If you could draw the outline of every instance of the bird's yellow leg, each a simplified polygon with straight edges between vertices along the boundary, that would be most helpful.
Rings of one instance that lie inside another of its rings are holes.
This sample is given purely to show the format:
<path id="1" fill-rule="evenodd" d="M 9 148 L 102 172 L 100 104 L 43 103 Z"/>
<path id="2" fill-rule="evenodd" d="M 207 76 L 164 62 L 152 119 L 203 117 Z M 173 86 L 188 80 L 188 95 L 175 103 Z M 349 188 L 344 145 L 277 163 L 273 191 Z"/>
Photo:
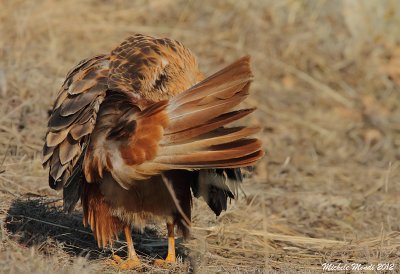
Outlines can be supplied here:
<path id="1" fill-rule="evenodd" d="M 168 264 L 175 263 L 176 261 L 175 245 L 174 228 L 174 224 L 172 223 L 167 223 L 168 237 L 168 254 L 165 260 L 161 259 L 156 259 L 154 263 L 157 266 L 162 267 Z"/>
<path id="2" fill-rule="evenodd" d="M 117 255 L 113 255 L 114 264 L 119 267 L 119 268 L 124 270 L 129 269 L 137 269 L 141 267 L 141 263 L 135 251 L 132 239 L 131 230 L 129 226 L 125 224 L 124 228 L 124 232 L 126 237 L 128 252 L 128 257 L 125 261 Z"/>

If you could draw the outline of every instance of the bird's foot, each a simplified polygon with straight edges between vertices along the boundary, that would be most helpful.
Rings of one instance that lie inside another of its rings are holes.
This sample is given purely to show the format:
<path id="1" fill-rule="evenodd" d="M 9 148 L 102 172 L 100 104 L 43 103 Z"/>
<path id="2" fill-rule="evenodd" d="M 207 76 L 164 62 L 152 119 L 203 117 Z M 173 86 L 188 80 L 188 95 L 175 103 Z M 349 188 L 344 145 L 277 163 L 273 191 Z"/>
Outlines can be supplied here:
<path id="1" fill-rule="evenodd" d="M 175 256 L 166 256 L 168 257 L 164 260 L 165 259 L 156 259 L 154 262 L 154 266 L 162 268 L 165 268 L 171 265 L 176 263 L 176 259 Z"/>
<path id="2" fill-rule="evenodd" d="M 115 266 L 121 269 L 122 270 L 136 269 L 140 269 L 142 265 L 138 257 L 137 256 L 123 260 L 120 256 L 116 255 L 113 255 L 111 260 L 108 261 L 108 264 L 111 265 Z"/>

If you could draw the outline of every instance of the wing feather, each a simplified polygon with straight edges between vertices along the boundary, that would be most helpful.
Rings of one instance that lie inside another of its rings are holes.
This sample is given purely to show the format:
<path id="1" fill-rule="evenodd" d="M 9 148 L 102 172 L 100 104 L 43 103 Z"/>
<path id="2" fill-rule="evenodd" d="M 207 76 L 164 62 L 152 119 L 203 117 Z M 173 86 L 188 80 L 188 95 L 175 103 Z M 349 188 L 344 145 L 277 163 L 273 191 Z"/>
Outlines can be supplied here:
<path id="1" fill-rule="evenodd" d="M 69 96 L 65 99 L 63 103 L 60 107 L 60 116 L 66 117 L 76 113 L 82 110 L 93 101 L 99 95 L 99 91 L 97 90 L 91 89 L 82 94 Z M 105 89 L 103 85 L 99 85 L 103 87 L 102 88 L 101 91 Z"/>
<path id="2" fill-rule="evenodd" d="M 86 137 L 90 135 L 94 128 L 97 114 L 100 106 L 106 95 L 107 89 L 107 79 L 109 67 L 109 55 L 100 55 L 82 61 L 68 73 L 63 85 L 58 96 L 48 123 L 49 130 L 46 136 L 46 141 L 43 150 L 43 165 L 49 164 L 50 168 L 49 176 L 49 183 L 52 188 L 56 189 L 60 189 L 67 184 L 70 174 L 88 143 L 89 138 Z"/>
<path id="3" fill-rule="evenodd" d="M 59 154 L 60 162 L 63 166 L 70 162 L 80 153 L 81 149 L 81 148 L 77 141 L 72 138 L 73 137 L 68 137 L 60 144 L 59 149 Z"/>
<path id="4" fill-rule="evenodd" d="M 55 132 L 48 132 L 47 136 L 46 137 L 46 145 L 50 147 L 53 147 L 59 144 L 67 137 L 68 133 L 68 129 L 64 129 L 66 130 L 62 130 Z"/>
<path id="5" fill-rule="evenodd" d="M 83 124 L 79 124 L 79 123 L 73 125 L 70 131 L 70 134 L 74 140 L 79 140 L 83 137 L 89 134 L 93 131 L 95 125 L 95 121 L 96 120 L 92 119 Z"/>

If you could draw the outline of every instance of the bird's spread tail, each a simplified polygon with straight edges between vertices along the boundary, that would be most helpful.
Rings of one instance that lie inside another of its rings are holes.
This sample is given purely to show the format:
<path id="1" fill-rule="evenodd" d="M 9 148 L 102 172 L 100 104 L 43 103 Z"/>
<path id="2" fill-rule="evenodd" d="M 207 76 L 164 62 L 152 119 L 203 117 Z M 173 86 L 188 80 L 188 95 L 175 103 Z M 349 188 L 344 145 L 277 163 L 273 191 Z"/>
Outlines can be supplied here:
<path id="1" fill-rule="evenodd" d="M 127 189 L 136 180 L 143 180 L 169 170 L 195 170 L 202 169 L 235 168 L 251 166 L 263 156 L 260 140 L 249 137 L 257 132 L 259 128 L 249 127 L 226 127 L 229 123 L 238 120 L 251 113 L 255 109 L 243 109 L 235 110 L 235 107 L 246 99 L 252 77 L 249 62 L 249 57 L 244 57 L 187 90 L 167 100 L 156 103 L 143 110 L 139 110 L 135 105 L 135 97 L 130 93 L 111 93 L 107 95 L 97 118 L 97 123 L 103 125 L 95 128 L 94 132 L 83 163 L 83 168 L 86 180 L 90 182 L 97 181 L 102 177 L 103 169 L 107 169 L 121 186 Z"/>
<path id="2" fill-rule="evenodd" d="M 260 140 L 248 137 L 258 132 L 258 128 L 250 127 L 232 127 L 228 128 L 224 126 L 251 113 L 255 109 L 247 109 L 233 110 L 237 105 L 246 99 L 252 77 L 249 61 L 249 57 L 243 57 L 234 63 L 204 80 L 188 90 L 172 98 L 167 107 L 168 124 L 164 131 L 154 162 L 177 169 L 227 168 L 250 166 L 263 156 Z"/>

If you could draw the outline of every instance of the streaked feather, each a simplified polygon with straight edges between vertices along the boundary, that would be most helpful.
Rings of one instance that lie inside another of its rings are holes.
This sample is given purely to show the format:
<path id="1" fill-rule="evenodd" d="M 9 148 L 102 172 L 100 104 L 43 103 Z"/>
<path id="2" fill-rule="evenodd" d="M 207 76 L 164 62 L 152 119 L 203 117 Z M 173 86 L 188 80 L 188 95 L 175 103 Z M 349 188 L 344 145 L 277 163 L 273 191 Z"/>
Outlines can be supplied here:
<path id="1" fill-rule="evenodd" d="M 78 156 L 81 151 L 81 148 L 78 142 L 69 137 L 70 138 L 67 138 L 60 144 L 59 149 L 59 154 L 60 162 L 62 165 L 66 165 L 67 163 L 72 161 L 74 158 Z"/>
<path id="2" fill-rule="evenodd" d="M 100 55 L 92 58 L 84 60 L 68 73 L 65 81 L 56 101 L 48 123 L 49 130 L 46 137 L 46 142 L 43 149 L 43 164 L 49 163 L 50 167 L 50 177 L 49 182 L 52 188 L 61 189 L 72 173 L 68 170 L 72 170 L 76 164 L 77 160 L 82 152 L 81 147 L 84 142 L 86 142 L 85 136 L 89 135 L 93 130 L 96 117 L 99 107 L 105 96 L 107 89 L 108 59 L 108 55 Z"/>
<path id="3" fill-rule="evenodd" d="M 254 109 L 233 109 L 247 98 L 252 77 L 249 57 L 244 57 L 202 81 L 202 76 L 197 67 L 197 62 L 192 53 L 179 42 L 169 39 L 157 39 L 142 35 L 134 35 L 123 42 L 109 54 L 96 56 L 82 61 L 68 73 L 56 100 L 48 125 L 49 129 L 43 151 L 43 165 L 49 164 L 49 185 L 55 189 L 63 189 L 65 210 L 71 211 L 81 197 L 84 213 L 84 224 L 91 226 L 99 246 L 106 246 L 116 237 L 124 222 L 141 222 L 150 216 L 160 214 L 170 216 L 187 237 L 191 214 L 191 187 L 196 197 L 203 197 L 216 215 L 227 208 L 227 200 L 236 196 L 239 183 L 243 178 L 240 168 L 254 165 L 263 155 L 260 141 L 252 137 L 259 129 L 248 127 L 228 127 L 229 124 L 250 114 Z M 151 197 L 159 197 L 156 202 Z M 140 199 L 146 197 L 146 201 Z"/>
<path id="4" fill-rule="evenodd" d="M 65 130 L 62 130 L 54 132 L 49 131 L 46 137 L 46 146 L 51 147 L 53 147 L 61 143 L 67 137 L 68 133 L 68 129 L 63 129 Z"/>

